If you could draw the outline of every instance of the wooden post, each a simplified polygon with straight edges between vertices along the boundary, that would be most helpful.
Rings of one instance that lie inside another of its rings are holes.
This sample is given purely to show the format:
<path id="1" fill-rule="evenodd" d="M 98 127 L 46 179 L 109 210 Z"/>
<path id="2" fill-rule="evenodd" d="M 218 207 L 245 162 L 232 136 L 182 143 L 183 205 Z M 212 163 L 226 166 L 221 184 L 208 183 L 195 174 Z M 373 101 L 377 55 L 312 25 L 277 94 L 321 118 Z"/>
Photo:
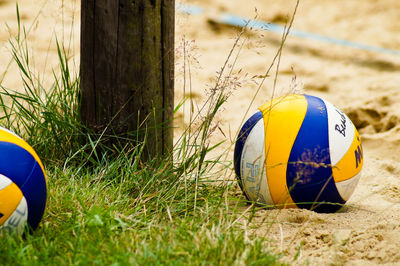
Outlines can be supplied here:
<path id="1" fill-rule="evenodd" d="M 114 134 L 123 138 L 127 136 L 127 132 L 137 131 L 139 124 L 142 131 L 140 142 L 147 128 L 147 144 L 146 149 L 151 157 L 167 153 L 172 149 L 173 134 L 172 129 L 174 86 L 174 30 L 175 0 L 81 0 L 81 99 L 82 107 L 81 112 L 82 118 L 88 127 L 98 133 Z"/>

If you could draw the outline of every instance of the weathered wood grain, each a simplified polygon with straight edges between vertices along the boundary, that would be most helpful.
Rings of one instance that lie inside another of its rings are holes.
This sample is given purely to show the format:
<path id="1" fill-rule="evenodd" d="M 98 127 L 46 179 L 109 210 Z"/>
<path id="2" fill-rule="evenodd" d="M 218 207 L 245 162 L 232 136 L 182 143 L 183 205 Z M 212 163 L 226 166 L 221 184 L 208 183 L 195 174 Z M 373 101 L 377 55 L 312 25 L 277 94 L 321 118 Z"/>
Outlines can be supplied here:
<path id="1" fill-rule="evenodd" d="M 137 130 L 139 125 L 143 137 L 146 130 L 148 142 L 147 149 L 150 155 L 164 154 L 172 150 L 172 127 L 174 84 L 174 30 L 175 0 L 86 0 L 81 2 L 82 11 L 81 18 L 81 85 L 82 119 L 90 128 L 99 133 L 104 131 L 124 137 L 129 132 Z"/>

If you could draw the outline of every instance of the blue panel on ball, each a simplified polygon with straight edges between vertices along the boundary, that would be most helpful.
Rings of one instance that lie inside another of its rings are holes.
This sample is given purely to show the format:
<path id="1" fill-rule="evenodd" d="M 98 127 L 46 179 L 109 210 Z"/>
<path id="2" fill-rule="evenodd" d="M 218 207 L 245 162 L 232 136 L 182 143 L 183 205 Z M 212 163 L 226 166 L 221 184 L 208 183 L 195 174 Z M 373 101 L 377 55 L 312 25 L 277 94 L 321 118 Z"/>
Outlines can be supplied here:
<path id="1" fill-rule="evenodd" d="M 4 175 L 12 180 L 21 190 L 27 202 L 28 208 L 28 223 L 32 229 L 36 229 L 43 215 L 45 207 L 47 194 L 45 176 L 40 166 L 32 155 L 27 151 L 21 147 L 15 144 L 7 142 L 0 142 L 0 174 Z"/>
<path id="2" fill-rule="evenodd" d="M 31 174 L 21 189 L 27 201 L 28 205 L 28 222 L 32 229 L 36 229 L 40 222 L 42 218 L 45 209 L 47 194 L 46 184 L 44 175 L 42 169 L 36 161 L 31 173 Z"/>
<path id="3" fill-rule="evenodd" d="M 258 111 L 248 119 L 242 127 L 239 133 L 238 138 L 236 141 L 235 145 L 234 154 L 234 165 L 236 174 L 239 180 L 240 181 L 241 180 L 240 167 L 240 162 L 243 149 L 245 143 L 249 134 L 258 121 L 263 118 L 262 112 Z M 239 185 L 242 186 L 240 182 L 239 181 Z M 265 142 L 260 142 L 263 143 Z"/>
<path id="4" fill-rule="evenodd" d="M 294 144 L 292 148 L 287 169 L 287 182 L 290 195 L 299 208 L 313 209 L 318 212 L 333 212 L 341 208 L 341 205 L 345 203 L 338 192 L 332 174 L 329 146 L 328 119 L 325 103 L 321 99 L 316 97 L 305 95 L 308 103 L 307 112 Z M 323 204 L 324 202 L 329 204 Z"/>

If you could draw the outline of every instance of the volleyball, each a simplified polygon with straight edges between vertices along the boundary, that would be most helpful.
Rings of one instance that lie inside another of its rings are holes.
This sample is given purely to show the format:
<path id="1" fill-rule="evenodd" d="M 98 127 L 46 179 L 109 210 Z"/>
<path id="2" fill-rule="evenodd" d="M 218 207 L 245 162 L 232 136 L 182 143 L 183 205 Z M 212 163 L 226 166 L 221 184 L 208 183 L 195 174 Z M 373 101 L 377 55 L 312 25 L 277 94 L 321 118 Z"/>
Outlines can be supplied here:
<path id="1" fill-rule="evenodd" d="M 45 209 L 47 194 L 45 171 L 42 163 L 33 148 L 17 135 L 7 129 L 0 127 L 0 232 L 15 232 L 21 235 L 27 228 L 32 229 L 36 229 L 42 218 Z"/>
<path id="2" fill-rule="evenodd" d="M 320 212 L 334 212 L 340 209 L 349 199 L 355 189 L 360 177 L 363 164 L 363 153 L 359 134 L 352 122 L 342 111 L 327 101 L 317 97 L 308 95 L 290 95 L 274 99 L 262 105 L 244 124 L 239 132 L 234 151 L 234 167 L 240 186 L 248 200 L 269 207 L 287 208 L 291 207 L 308 209 Z"/>

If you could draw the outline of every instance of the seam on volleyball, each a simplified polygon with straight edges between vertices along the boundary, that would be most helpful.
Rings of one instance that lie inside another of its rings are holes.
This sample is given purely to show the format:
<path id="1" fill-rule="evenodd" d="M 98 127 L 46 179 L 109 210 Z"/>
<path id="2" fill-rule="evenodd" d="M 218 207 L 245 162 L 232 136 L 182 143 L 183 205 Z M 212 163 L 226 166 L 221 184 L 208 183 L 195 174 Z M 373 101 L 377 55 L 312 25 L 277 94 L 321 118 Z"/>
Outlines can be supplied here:
<path id="1" fill-rule="evenodd" d="M 20 188 L 22 192 L 22 189 L 25 185 L 30 179 L 32 176 L 34 170 L 36 166 L 37 165 L 38 165 L 37 161 L 35 160 L 34 159 L 34 164 L 32 168 L 31 167 L 31 171 L 30 173 L 23 184 L 22 184 Z M 40 165 L 39 166 L 40 168 Z"/>

